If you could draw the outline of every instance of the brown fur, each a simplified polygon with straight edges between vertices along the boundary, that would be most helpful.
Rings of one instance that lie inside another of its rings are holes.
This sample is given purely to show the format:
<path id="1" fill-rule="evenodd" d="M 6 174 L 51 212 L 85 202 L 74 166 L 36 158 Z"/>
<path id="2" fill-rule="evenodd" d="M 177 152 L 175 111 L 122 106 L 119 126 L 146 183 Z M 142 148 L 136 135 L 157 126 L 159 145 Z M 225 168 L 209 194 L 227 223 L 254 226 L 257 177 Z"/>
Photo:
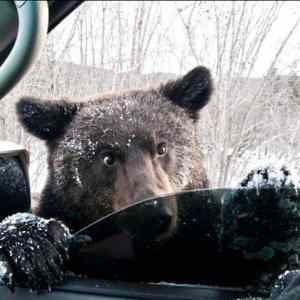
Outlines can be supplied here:
<path id="1" fill-rule="evenodd" d="M 49 153 L 48 161 L 49 167 L 49 177 L 41 198 L 38 209 L 38 214 L 44 217 L 55 217 L 61 220 L 73 230 L 79 229 L 106 214 L 124 207 L 142 199 L 187 189 L 207 187 L 208 181 L 203 165 L 203 157 L 199 149 L 200 143 L 197 126 L 198 114 L 201 109 L 209 100 L 212 90 L 212 86 L 209 71 L 202 67 L 197 67 L 181 78 L 161 85 L 158 89 L 139 90 L 100 96 L 80 102 L 43 101 L 25 97 L 17 105 L 20 120 L 28 131 L 47 142 Z M 166 143 L 167 151 L 164 155 L 157 154 L 160 143 Z M 105 165 L 106 156 L 113 157 L 116 163 L 112 166 Z M 171 207 L 175 216 L 176 208 Z"/>

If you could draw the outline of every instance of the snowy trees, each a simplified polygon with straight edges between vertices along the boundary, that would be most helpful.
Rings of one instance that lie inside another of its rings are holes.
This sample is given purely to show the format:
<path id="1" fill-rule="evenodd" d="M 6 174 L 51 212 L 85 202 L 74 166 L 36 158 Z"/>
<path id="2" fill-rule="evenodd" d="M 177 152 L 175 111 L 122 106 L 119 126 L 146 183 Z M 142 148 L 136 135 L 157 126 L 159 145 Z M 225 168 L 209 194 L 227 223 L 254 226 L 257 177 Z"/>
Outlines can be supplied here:
<path id="1" fill-rule="evenodd" d="M 214 103 L 208 106 L 202 117 L 201 133 L 205 134 L 204 145 L 204 150 L 206 154 L 208 171 L 213 184 L 217 186 L 227 185 L 241 177 L 241 172 L 248 172 L 251 161 L 257 159 L 256 155 L 261 155 L 265 152 L 273 151 L 274 157 L 283 155 L 283 160 L 290 164 L 295 162 L 299 146 L 296 141 L 299 137 L 299 122 L 296 114 L 297 108 L 288 99 L 291 88 L 286 85 L 290 77 L 282 78 L 276 73 L 276 67 L 280 59 L 284 59 L 293 36 L 299 29 L 300 17 L 293 19 L 290 25 L 285 27 L 273 50 L 267 50 L 270 36 L 278 29 L 277 22 L 284 10 L 284 3 L 272 2 L 263 6 L 256 2 L 233 2 L 222 5 L 214 1 L 208 4 L 194 3 L 182 9 L 176 8 L 185 33 L 185 42 L 187 54 L 195 64 L 205 64 L 209 63 L 214 73 L 215 83 L 215 92 Z M 256 78 L 257 69 L 264 68 L 260 78 Z M 212 56 L 206 49 L 210 49 L 214 51 Z M 294 83 L 300 79 L 294 76 Z M 293 144 L 292 148 L 287 145 Z"/>

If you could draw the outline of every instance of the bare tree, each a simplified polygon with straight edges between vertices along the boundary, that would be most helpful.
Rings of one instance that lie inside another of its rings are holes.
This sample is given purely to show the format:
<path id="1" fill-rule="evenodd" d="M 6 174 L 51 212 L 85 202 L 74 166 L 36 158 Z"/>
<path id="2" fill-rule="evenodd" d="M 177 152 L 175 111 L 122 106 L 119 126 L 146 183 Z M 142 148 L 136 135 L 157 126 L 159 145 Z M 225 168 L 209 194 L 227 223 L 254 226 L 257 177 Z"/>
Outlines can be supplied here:
<path id="1" fill-rule="evenodd" d="M 0 102 L 0 139 L 8 139 L 23 144 L 32 152 L 32 166 L 31 170 L 33 190 L 38 190 L 46 172 L 46 154 L 44 145 L 24 132 L 17 120 L 14 105 L 19 96 L 25 94 L 53 98 L 64 96 L 82 96 L 112 89 L 146 86 L 178 75 L 199 64 L 205 65 L 211 69 L 215 83 L 214 99 L 202 112 L 199 133 L 203 138 L 203 149 L 206 159 L 206 164 L 212 184 L 216 186 L 230 185 L 238 179 L 244 171 L 248 171 L 254 161 L 278 158 L 290 165 L 300 161 L 299 153 L 300 123 L 297 113 L 300 103 L 299 57 L 295 57 L 292 63 L 286 67 L 291 73 L 287 76 L 282 76 L 279 63 L 284 57 L 286 49 L 299 30 L 299 16 L 266 57 L 265 53 L 269 40 L 285 6 L 286 2 L 269 2 L 262 5 L 257 2 L 209 2 L 203 1 L 147 2 L 100 1 L 102 2 L 87 2 L 51 34 L 42 57 L 30 74 L 7 98 Z M 175 66 L 178 74 L 145 74 L 146 70 L 161 72 L 163 63 L 167 71 Z M 256 71 L 263 63 L 265 67 L 264 76 L 256 77 Z"/>
<path id="2" fill-rule="evenodd" d="M 194 2 L 182 9 L 175 6 L 185 34 L 189 52 L 196 64 L 202 63 L 211 61 L 211 66 L 214 72 L 215 86 L 214 101 L 203 114 L 202 125 L 200 129 L 205 135 L 205 143 L 204 150 L 208 159 L 207 164 L 212 182 L 215 186 L 222 186 L 230 184 L 231 180 L 239 174 L 246 165 L 240 163 L 250 151 L 256 151 L 263 146 L 279 143 L 284 143 L 282 139 L 288 132 L 284 130 L 279 130 L 279 126 L 283 127 L 283 120 L 279 121 L 280 112 L 272 110 L 266 110 L 265 103 L 274 102 L 274 93 L 265 93 L 271 89 L 271 81 L 274 79 L 270 72 L 275 67 L 290 39 L 299 26 L 300 18 L 295 22 L 279 44 L 277 49 L 267 68 L 265 77 L 260 80 L 253 79 L 253 74 L 269 35 L 285 3 L 279 2 L 272 2 L 258 13 L 257 3 L 241 2 L 233 2 L 223 5 L 215 1 L 204 7 L 199 3 Z M 209 11 L 208 18 L 202 18 L 208 21 L 210 17 L 214 25 L 213 31 L 216 37 L 215 44 L 210 49 L 215 48 L 215 59 L 212 61 L 201 47 L 199 50 L 195 45 L 196 36 L 205 44 L 209 38 L 207 32 L 202 28 L 203 21 L 196 17 L 204 14 L 205 10 Z"/>

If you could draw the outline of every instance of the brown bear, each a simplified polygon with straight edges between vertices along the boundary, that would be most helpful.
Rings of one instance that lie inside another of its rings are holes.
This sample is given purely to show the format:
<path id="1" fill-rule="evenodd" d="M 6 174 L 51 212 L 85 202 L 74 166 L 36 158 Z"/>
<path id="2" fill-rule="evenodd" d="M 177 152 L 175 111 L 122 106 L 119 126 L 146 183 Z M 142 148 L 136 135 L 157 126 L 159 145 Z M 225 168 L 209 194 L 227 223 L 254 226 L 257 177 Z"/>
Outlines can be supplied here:
<path id="1" fill-rule="evenodd" d="M 11 230 L 20 231 L 18 225 L 24 223 L 43 228 L 43 233 L 31 228 L 32 236 L 26 236 L 36 248 L 27 255 L 28 269 L 21 268 L 21 260 L 13 259 L 14 280 L 26 286 L 37 287 L 50 285 L 58 281 L 52 278 L 59 273 L 55 269 L 60 269 L 63 263 L 61 252 L 56 246 L 59 239 L 63 239 L 70 234 L 60 222 L 66 225 L 73 232 L 109 213 L 149 197 L 196 188 L 208 187 L 208 181 L 203 164 L 198 126 L 199 112 L 209 101 L 213 88 L 210 72 L 205 67 L 199 66 L 177 80 L 168 82 L 152 89 L 128 91 L 117 94 L 101 95 L 85 101 L 46 101 L 24 96 L 17 104 L 17 110 L 20 121 L 28 132 L 45 141 L 48 147 L 48 159 L 49 175 L 36 212 L 39 217 L 24 215 L 5 221 L 0 228 L 0 234 L 3 238 L 1 248 L 13 248 L 12 256 L 20 257 L 17 247 L 12 246 L 19 241 L 13 239 Z M 175 205 L 171 207 L 162 207 L 168 229 L 174 228 L 176 221 Z M 30 267 L 44 254 L 42 250 L 53 245 L 53 255 L 48 254 L 49 259 L 59 257 L 59 263 L 50 267 L 46 258 L 34 267 Z M 49 227 L 44 218 L 52 218 Z M 59 234 L 58 228 L 63 229 L 63 235 Z M 26 248 L 26 241 L 23 240 L 24 247 Z M 15 226 L 10 226 L 11 221 Z"/>
<path id="2" fill-rule="evenodd" d="M 74 230 L 79 229 L 106 214 L 139 200 L 149 197 L 181 190 L 208 186 L 208 181 L 203 166 L 197 124 L 199 110 L 208 102 L 213 87 L 208 70 L 199 66 L 177 81 L 168 82 L 157 89 L 124 92 L 124 93 L 100 96 L 90 101 L 78 103 L 63 101 L 42 101 L 30 98 L 22 98 L 17 106 L 19 118 L 26 129 L 34 135 L 46 141 L 49 149 L 49 178 L 41 198 L 37 214 L 43 217 L 55 217 Z"/>

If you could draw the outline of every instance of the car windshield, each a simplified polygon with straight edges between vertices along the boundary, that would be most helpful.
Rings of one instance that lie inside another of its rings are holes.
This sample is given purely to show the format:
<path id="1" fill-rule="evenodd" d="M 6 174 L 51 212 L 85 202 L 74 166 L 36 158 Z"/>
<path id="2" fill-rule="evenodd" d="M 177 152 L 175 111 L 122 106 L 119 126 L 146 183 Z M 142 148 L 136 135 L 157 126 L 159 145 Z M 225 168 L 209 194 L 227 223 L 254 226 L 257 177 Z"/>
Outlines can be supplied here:
<path id="1" fill-rule="evenodd" d="M 31 156 L 29 173 L 32 197 L 32 209 L 39 211 L 42 199 L 49 196 L 60 201 L 54 216 L 60 218 L 76 232 L 99 219 L 102 219 L 100 235 L 97 223 L 79 233 L 92 237 L 94 244 L 89 248 L 82 248 L 78 260 L 89 270 L 101 263 L 113 274 L 96 274 L 116 279 L 116 259 L 121 263 L 117 265 L 118 275 L 123 270 L 128 278 L 128 261 L 131 269 L 133 260 L 141 264 L 147 262 L 148 280 L 198 282 L 199 272 L 194 274 L 196 267 L 202 268 L 202 283 L 232 286 L 244 285 L 257 274 L 257 268 L 252 269 L 252 259 L 262 261 L 258 268 L 263 277 L 265 269 L 264 263 L 298 247 L 299 237 L 288 244 L 280 244 L 297 232 L 296 222 L 300 207 L 298 192 L 300 181 L 300 43 L 300 3 L 290 2 L 266 1 L 262 6 L 259 2 L 216 1 L 86 1 L 50 33 L 42 54 L 28 74 L 0 103 L 0 140 L 8 140 L 24 146 Z M 23 100 L 24 105 L 31 104 L 30 113 L 24 107 L 16 112 L 16 102 L 25 95 L 33 98 Z M 158 270 L 154 260 L 158 256 L 165 259 L 165 270 Z M 228 270 L 232 264 L 236 266 L 235 276 L 230 278 L 219 270 Z M 168 272 L 175 259 L 183 274 Z M 131 270 L 134 279 L 143 277 L 140 269 Z M 61 107 L 49 102 L 68 99 Z M 251 271 L 242 278 L 237 274 L 245 268 Z M 161 207 L 158 218 L 156 210 L 151 216 L 151 207 Z M 110 252 L 120 244 L 124 245 L 121 252 Z M 38 107 L 39 100 L 45 101 L 45 108 Z M 214 263 L 204 264 L 212 256 Z M 268 245 L 260 244 L 256 240 L 267 241 Z M 224 257 L 232 258 L 223 263 Z M 203 258 L 197 262 L 197 255 Z M 42 115 L 34 120 L 36 114 Z"/>

